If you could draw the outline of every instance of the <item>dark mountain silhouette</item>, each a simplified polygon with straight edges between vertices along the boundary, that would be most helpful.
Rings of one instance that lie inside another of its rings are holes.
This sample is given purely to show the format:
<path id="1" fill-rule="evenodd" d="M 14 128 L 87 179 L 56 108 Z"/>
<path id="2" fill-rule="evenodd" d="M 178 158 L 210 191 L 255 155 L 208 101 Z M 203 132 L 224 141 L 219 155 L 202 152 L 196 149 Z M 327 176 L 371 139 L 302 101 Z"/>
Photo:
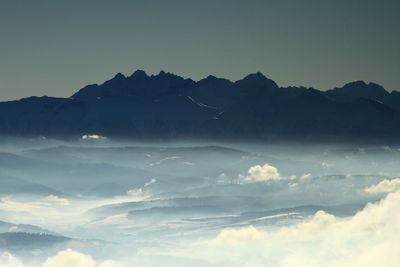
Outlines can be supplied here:
<path id="1" fill-rule="evenodd" d="M 0 134 L 10 136 L 41 136 L 61 138 L 77 138 L 87 134 L 96 134 L 116 138 L 148 139 L 157 138 L 185 138 L 291 140 L 374 140 L 395 141 L 400 132 L 400 93 L 395 91 L 390 93 L 377 84 L 358 81 L 324 92 L 312 88 L 298 87 L 279 87 L 275 82 L 258 72 L 235 82 L 211 76 L 196 82 L 173 74 L 161 71 L 158 75 L 147 75 L 144 71 L 138 70 L 128 77 L 119 73 L 113 78 L 100 85 L 95 84 L 84 87 L 69 98 L 33 97 L 22 99 L 18 101 L 0 102 Z"/>

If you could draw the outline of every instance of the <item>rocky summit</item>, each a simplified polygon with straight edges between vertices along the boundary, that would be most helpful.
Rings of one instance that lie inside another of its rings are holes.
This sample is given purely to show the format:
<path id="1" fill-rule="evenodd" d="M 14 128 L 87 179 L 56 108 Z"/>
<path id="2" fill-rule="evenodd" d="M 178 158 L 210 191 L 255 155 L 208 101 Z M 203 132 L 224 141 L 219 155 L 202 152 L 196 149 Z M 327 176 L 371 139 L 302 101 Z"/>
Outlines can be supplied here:
<path id="1" fill-rule="evenodd" d="M 235 82 L 226 79 L 209 76 L 199 81 L 183 78 L 177 75 L 162 71 L 157 75 L 147 75 L 143 70 L 137 70 L 132 75 L 127 77 L 120 73 L 102 84 L 87 85 L 68 98 L 40 97 L 30 97 L 16 101 L 0 102 L 0 135 L 7 136 L 66 138 L 78 138 L 87 134 L 96 134 L 113 138 L 143 139 L 164 138 L 170 139 L 187 138 L 212 139 L 303 140 L 330 140 L 334 141 L 373 140 L 395 141 L 400 133 L 400 93 L 396 91 L 388 92 L 378 84 L 359 81 L 349 83 L 341 87 L 326 91 L 302 87 L 279 87 L 276 83 L 259 72 L 251 74 Z"/>

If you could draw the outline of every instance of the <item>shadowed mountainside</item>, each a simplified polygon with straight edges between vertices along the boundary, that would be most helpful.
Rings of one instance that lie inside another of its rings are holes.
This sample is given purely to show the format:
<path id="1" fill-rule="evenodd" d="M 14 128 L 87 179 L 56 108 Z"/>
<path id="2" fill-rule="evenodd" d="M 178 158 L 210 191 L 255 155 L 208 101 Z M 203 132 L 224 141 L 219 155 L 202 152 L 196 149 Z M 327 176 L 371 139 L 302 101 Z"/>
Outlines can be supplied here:
<path id="1" fill-rule="evenodd" d="M 396 91 L 388 92 L 377 84 L 358 81 L 324 92 L 312 88 L 296 87 L 281 87 L 260 73 L 251 74 L 235 82 L 211 76 L 196 82 L 170 73 L 161 72 L 157 75 L 147 75 L 144 71 L 138 70 L 128 77 L 120 74 L 100 85 L 94 84 L 84 87 L 69 98 L 31 97 L 16 101 L 0 102 L 0 136 L 40 136 L 60 138 L 78 138 L 86 134 L 96 134 L 116 138 L 146 139 L 159 138 L 242 139 L 287 140 L 341 140 L 350 141 L 355 139 L 372 140 L 395 140 L 400 132 L 400 93 Z"/>

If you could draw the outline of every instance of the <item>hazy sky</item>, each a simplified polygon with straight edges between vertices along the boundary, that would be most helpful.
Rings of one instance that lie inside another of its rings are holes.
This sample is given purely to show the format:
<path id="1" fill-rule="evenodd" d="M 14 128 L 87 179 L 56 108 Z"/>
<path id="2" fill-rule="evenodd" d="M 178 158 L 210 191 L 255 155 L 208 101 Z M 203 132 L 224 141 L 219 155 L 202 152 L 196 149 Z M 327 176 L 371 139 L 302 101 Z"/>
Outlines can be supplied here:
<path id="1" fill-rule="evenodd" d="M 292 0 L 230 0 L 174 1 L 130 0 L 60 1 L 54 0 L 0 0 L 0 100 L 15 99 L 32 95 L 68 96 L 87 84 L 103 82 L 119 72 L 129 75 L 137 69 L 142 69 L 151 74 L 164 70 L 197 80 L 210 74 L 236 80 L 252 72 L 260 71 L 280 85 L 303 85 L 325 90 L 355 80 L 375 81 L 389 90 L 400 90 L 400 1 L 380 0 L 331 0 Z"/>

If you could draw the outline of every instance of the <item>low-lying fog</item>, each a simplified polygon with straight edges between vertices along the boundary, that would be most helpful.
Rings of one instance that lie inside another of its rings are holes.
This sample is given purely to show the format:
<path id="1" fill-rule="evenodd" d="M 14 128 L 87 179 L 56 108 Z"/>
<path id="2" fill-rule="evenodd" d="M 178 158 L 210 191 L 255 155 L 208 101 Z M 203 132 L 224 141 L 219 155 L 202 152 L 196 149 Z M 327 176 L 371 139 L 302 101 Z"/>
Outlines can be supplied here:
<path id="1" fill-rule="evenodd" d="M 168 143 L 138 143 L 116 142 L 97 136 L 84 136 L 81 141 L 67 142 L 44 139 L 16 139 L 4 138 L 0 140 L 0 266 L 53 266 L 57 267 L 164 266 L 250 266 L 400 266 L 400 191 L 400 148 L 391 146 L 333 145 L 313 144 L 226 144 L 190 142 Z"/>

